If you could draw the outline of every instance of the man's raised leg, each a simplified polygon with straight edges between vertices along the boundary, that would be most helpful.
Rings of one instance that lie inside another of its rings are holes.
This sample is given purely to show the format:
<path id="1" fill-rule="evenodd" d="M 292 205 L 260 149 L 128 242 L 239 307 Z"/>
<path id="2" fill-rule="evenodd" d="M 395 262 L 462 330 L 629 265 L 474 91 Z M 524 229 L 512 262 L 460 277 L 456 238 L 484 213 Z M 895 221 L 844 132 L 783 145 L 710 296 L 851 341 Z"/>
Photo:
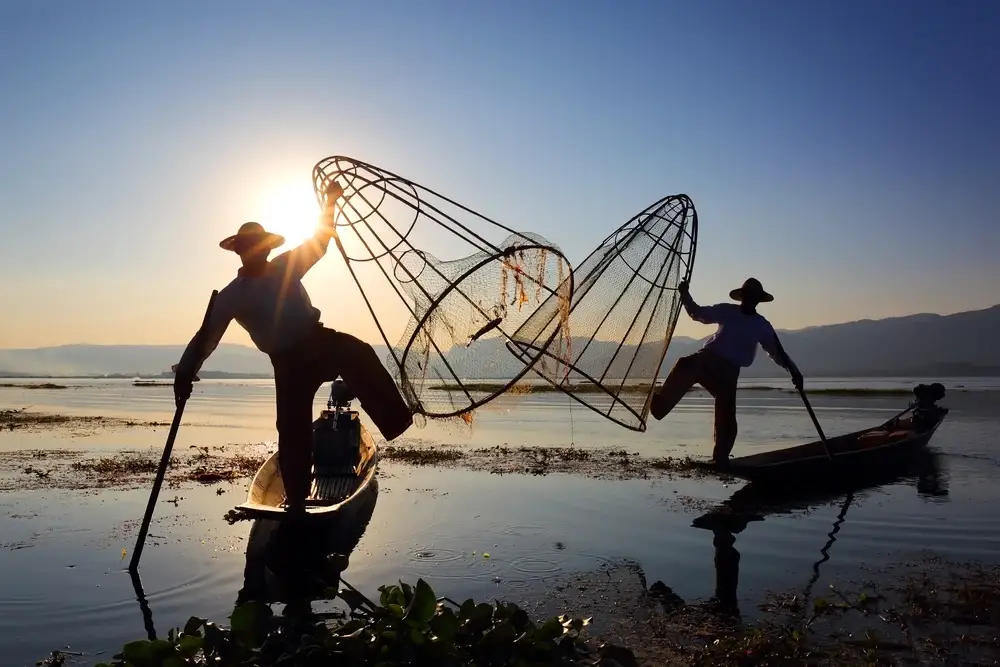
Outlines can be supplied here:
<path id="1" fill-rule="evenodd" d="M 392 376 L 386 369 L 371 345 L 349 334 L 324 328 L 321 341 L 323 347 L 319 369 L 325 381 L 341 376 L 352 394 L 357 397 L 362 407 L 386 440 L 392 440 L 407 430 L 412 424 L 412 415 Z"/>
<path id="2" fill-rule="evenodd" d="M 651 401 L 650 412 L 655 419 L 660 420 L 669 413 L 692 386 L 698 381 L 699 371 L 699 362 L 694 354 L 678 359 L 662 385 L 656 391 Z"/>

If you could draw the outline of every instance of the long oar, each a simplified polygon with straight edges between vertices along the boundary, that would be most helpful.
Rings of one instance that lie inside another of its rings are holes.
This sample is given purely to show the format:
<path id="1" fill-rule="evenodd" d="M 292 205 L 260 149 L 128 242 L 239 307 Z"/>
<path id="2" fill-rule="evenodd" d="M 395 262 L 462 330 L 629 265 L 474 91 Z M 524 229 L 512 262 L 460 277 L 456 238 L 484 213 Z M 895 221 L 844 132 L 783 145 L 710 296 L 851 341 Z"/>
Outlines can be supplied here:
<path id="1" fill-rule="evenodd" d="M 147 505 L 143 520 L 130 562 L 128 569 L 133 572 L 137 569 L 152 516 L 170 458 L 173 445 L 180 425 L 186 399 L 177 404 L 165 446 Z M 216 289 L 211 295 L 205 314 L 202 325 L 195 337 L 195 345 L 200 346 L 205 335 L 207 326 L 218 293 Z"/>
<path id="2" fill-rule="evenodd" d="M 796 388 L 815 427 L 820 438 L 821 443 L 828 458 L 831 462 L 833 458 L 827 444 L 827 440 L 803 388 Z M 781 354 L 787 363 L 790 362 L 790 358 L 784 350 L 779 339 L 775 334 L 775 342 L 780 354 Z"/>
<path id="3" fill-rule="evenodd" d="M 798 391 L 819 435 L 822 444 L 828 458 L 832 461 L 832 456 L 827 444 L 827 440 L 824 434 L 816 416 L 805 393 L 804 389 L 799 388 Z"/>

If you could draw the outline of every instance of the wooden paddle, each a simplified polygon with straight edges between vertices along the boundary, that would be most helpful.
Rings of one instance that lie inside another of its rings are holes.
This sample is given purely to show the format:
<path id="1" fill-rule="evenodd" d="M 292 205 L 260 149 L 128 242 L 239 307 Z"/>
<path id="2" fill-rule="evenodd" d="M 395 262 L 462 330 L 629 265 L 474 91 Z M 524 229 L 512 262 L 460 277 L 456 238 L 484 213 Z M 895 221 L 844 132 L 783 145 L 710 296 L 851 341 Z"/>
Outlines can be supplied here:
<path id="1" fill-rule="evenodd" d="M 147 505 L 139 533 L 128 568 L 130 572 L 135 572 L 138 566 L 152 515 L 171 455 L 172 448 L 180 425 L 186 399 L 177 404 L 165 446 Z M 211 295 L 201 327 L 195 335 L 195 345 L 201 345 L 206 332 L 207 326 L 218 293 L 216 289 Z"/>
<path id="2" fill-rule="evenodd" d="M 818 433 L 825 452 L 829 460 L 834 460 L 828 447 L 827 440 L 803 388 L 797 387 L 798 392 Z M 775 333 L 775 342 L 779 352 L 789 364 L 790 358 L 784 350 L 779 339 Z"/>

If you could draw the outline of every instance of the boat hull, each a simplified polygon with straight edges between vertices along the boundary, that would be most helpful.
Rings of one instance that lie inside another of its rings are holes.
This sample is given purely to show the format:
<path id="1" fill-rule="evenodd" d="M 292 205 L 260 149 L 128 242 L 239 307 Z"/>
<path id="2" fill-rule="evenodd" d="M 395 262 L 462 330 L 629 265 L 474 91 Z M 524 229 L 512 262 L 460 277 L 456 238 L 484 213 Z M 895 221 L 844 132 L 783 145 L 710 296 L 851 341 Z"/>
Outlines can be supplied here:
<path id="1" fill-rule="evenodd" d="M 375 479 L 379 457 L 379 450 L 372 436 L 362 424 L 360 442 L 361 457 L 354 469 L 336 474 L 318 474 L 314 466 L 312 473 L 312 485 L 311 494 L 305 509 L 305 518 L 312 519 L 333 518 L 362 495 Z M 235 508 L 254 519 L 283 520 L 298 515 L 290 513 L 283 507 L 284 497 L 284 487 L 279 465 L 279 452 L 274 452 L 259 468 L 250 485 L 246 501 Z"/>
<path id="2" fill-rule="evenodd" d="M 923 428 L 914 430 L 896 438 L 872 445 L 872 436 L 888 432 L 891 421 L 885 424 L 829 439 L 825 447 L 821 440 L 787 449 L 731 459 L 725 467 L 707 463 L 698 465 L 759 484 L 780 484 L 788 486 L 814 485 L 868 475 L 883 470 L 891 470 L 911 460 L 913 456 L 923 451 L 947 415 L 947 408 L 937 408 L 938 414 L 935 420 Z"/>

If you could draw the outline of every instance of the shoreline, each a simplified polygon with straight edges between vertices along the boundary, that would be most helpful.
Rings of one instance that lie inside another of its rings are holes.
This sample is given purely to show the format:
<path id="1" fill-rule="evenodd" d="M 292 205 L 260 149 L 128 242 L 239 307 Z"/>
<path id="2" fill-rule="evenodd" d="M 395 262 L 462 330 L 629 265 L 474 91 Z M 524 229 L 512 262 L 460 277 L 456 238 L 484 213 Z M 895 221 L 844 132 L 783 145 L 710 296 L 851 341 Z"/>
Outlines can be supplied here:
<path id="1" fill-rule="evenodd" d="M 235 610 L 255 608 L 259 623 L 251 645 L 235 634 L 228 642 L 259 655 L 261 667 L 293 663 L 307 649 L 310 661 L 342 659 L 342 638 L 370 624 L 375 627 L 398 615 L 390 603 L 401 592 L 408 596 L 423 586 L 429 601 L 425 622 L 411 624 L 412 632 L 434 636 L 435 616 L 469 615 L 488 606 L 493 622 L 531 623 L 526 631 L 549 625 L 546 620 L 555 618 L 570 635 L 583 652 L 558 664 L 621 667 L 686 667 L 780 665 L 787 667 L 831 667 L 843 665 L 954 664 L 995 664 L 1000 655 L 1000 567 L 972 562 L 950 562 L 931 558 L 888 567 L 878 581 L 838 581 L 821 594 L 792 589 L 768 593 L 752 613 L 740 608 L 735 590 L 718 589 L 708 600 L 685 601 L 661 580 L 648 584 L 640 563 L 622 559 L 590 571 L 570 573 L 515 599 L 458 602 L 444 597 L 434 610 L 434 595 L 427 582 L 395 582 L 374 601 L 350 587 L 342 587 L 340 567 L 326 592 L 283 601 L 287 606 L 281 615 L 266 611 L 270 604 L 244 600 Z M 307 602 L 333 599 L 353 612 L 335 611 L 315 615 Z M 56 650 L 36 664 L 55 666 L 74 654 Z M 379 639 L 388 649 L 410 645 L 391 633 Z M 284 648 L 264 654 L 253 650 L 265 640 Z M 230 619 L 201 619 L 186 625 L 189 629 L 214 621 L 227 628 Z M 493 638 L 492 646 L 515 640 L 520 631 Z M 148 642 L 137 636 L 126 641 L 133 649 Z M 120 649 L 111 647 L 103 653 L 116 654 Z M 171 636 L 160 648 L 177 641 Z M 109 665 L 125 664 L 112 658 Z"/>
<path id="2" fill-rule="evenodd" d="M 877 579 L 858 582 L 840 580 L 819 591 L 789 589 L 770 593 L 752 611 L 740 608 L 736 591 L 717 586 L 716 595 L 704 601 L 685 602 L 661 580 L 648 585 L 640 565 L 623 563 L 594 572 L 576 574 L 557 585 L 534 610 L 546 615 L 562 608 L 575 615 L 594 617 L 592 639 L 624 646 L 633 652 L 639 665 L 672 667 L 720 665 L 967 664 L 1000 659 L 1000 566 L 927 558 L 886 567 Z"/>

